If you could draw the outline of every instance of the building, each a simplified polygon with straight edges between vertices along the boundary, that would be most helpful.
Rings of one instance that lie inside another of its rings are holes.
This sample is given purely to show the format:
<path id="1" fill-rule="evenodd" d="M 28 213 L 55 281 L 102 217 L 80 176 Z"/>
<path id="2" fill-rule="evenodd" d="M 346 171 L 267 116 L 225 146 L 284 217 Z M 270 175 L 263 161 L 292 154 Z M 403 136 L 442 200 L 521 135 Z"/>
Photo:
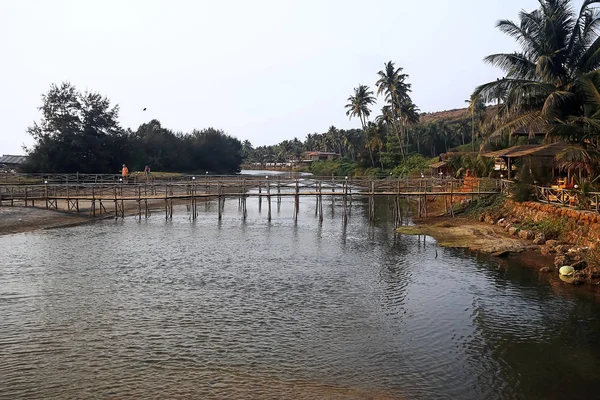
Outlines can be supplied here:
<path id="1" fill-rule="evenodd" d="M 335 159 L 338 155 L 335 153 L 329 152 L 314 151 L 310 152 L 306 152 L 305 155 L 305 162 L 324 161 L 331 161 Z"/>
<path id="2" fill-rule="evenodd" d="M 569 147 L 573 146 L 563 142 L 557 143 L 535 145 L 521 145 L 481 154 L 483 157 L 494 158 L 495 162 L 495 170 L 505 175 L 508 180 L 514 178 L 517 169 L 514 161 L 519 160 L 529 165 L 530 169 L 533 158 L 550 170 L 554 178 L 558 171 L 559 167 L 555 159 L 557 155 Z M 571 172 L 568 170 L 568 178 L 570 179 Z"/>
<path id="3" fill-rule="evenodd" d="M 19 155 L 3 155 L 0 159 L 0 171 L 12 171 L 12 170 L 16 171 L 20 169 L 26 162 L 28 157 Z"/>

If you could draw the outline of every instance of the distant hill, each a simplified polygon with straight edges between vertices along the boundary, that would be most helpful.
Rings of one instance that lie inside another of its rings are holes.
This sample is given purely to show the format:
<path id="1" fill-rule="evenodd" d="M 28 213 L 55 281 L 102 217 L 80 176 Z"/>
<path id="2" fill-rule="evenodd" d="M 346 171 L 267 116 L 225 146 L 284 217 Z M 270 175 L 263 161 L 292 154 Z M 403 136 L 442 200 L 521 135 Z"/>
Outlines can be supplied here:
<path id="1" fill-rule="evenodd" d="M 471 114 L 468 108 L 463 108 L 459 109 L 455 109 L 435 112 L 425 113 L 420 114 L 420 122 L 425 124 L 430 122 L 436 123 L 442 121 L 450 122 L 454 122 L 462 120 L 471 118 Z M 490 113 L 494 112 L 498 106 L 487 106 L 487 112 Z"/>

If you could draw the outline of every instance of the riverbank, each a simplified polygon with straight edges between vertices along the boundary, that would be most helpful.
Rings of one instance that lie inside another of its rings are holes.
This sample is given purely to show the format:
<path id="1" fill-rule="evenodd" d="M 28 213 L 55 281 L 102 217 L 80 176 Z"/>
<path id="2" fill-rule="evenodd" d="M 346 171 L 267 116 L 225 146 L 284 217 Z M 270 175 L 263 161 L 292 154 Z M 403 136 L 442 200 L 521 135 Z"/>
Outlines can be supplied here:
<path id="1" fill-rule="evenodd" d="M 6 206 L 0 207 L 0 236 L 10 234 L 29 232 L 37 230 L 54 229 L 70 227 L 90 223 L 98 220 L 114 218 L 114 206 L 109 201 L 105 206 L 105 212 L 94 217 L 89 214 L 89 207 L 80 206 L 80 213 L 76 214 L 68 211 L 61 205 L 58 210 L 49 209 L 34 207 L 26 207 L 20 206 L 10 207 Z M 154 200 L 148 202 L 149 211 L 164 211 L 164 200 Z M 125 203 L 125 216 L 138 215 L 137 204 L 129 204 Z M 174 202 L 174 204 L 183 204 L 183 202 Z"/>
<path id="2" fill-rule="evenodd" d="M 556 221 L 545 215 L 532 216 L 527 212 L 523 212 L 523 207 L 538 210 L 549 206 L 545 205 L 516 203 L 507 199 L 496 199 L 489 202 L 475 203 L 460 211 L 464 213 L 454 218 L 442 215 L 425 219 L 413 219 L 415 225 L 399 227 L 396 232 L 411 235 L 425 235 L 433 237 L 441 247 L 465 249 L 472 252 L 500 257 L 509 257 L 516 258 L 524 264 L 538 269 L 542 273 L 557 273 L 560 267 L 566 265 L 572 266 L 575 271 L 565 282 L 576 284 L 588 283 L 596 286 L 600 285 L 600 258 L 598 254 L 598 248 L 588 241 L 582 242 L 581 234 L 575 234 L 578 216 L 568 216 Z"/>

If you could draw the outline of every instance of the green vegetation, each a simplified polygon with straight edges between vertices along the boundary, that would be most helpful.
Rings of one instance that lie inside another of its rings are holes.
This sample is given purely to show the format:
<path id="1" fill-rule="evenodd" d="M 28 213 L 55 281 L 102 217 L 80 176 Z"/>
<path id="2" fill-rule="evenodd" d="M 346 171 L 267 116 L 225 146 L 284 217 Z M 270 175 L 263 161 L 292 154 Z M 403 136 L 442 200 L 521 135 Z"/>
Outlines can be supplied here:
<path id="1" fill-rule="evenodd" d="M 72 84 L 64 83 L 60 86 L 52 85 L 49 91 L 43 96 L 42 117 L 39 123 L 35 123 L 27 130 L 35 140 L 35 144 L 28 151 L 30 157 L 26 170 L 30 172 L 43 172 L 118 173 L 123 163 L 127 164 L 130 170 L 143 170 L 145 165 L 150 165 L 153 170 L 186 172 L 203 171 L 225 173 L 238 171 L 242 162 L 240 141 L 218 130 L 210 128 L 185 134 L 177 133 L 162 127 L 159 121 L 153 120 L 140 126 L 136 131 L 122 129 L 118 122 L 118 106 L 112 106 L 107 98 L 92 92 L 79 93 Z"/>
<path id="2" fill-rule="evenodd" d="M 513 53 L 501 53 L 488 56 L 485 61 L 504 70 L 505 77 L 479 86 L 473 94 L 473 99 L 499 103 L 497 113 L 489 128 L 488 140 L 497 140 L 513 133 L 520 128 L 533 132 L 536 128 L 546 132 L 547 136 L 578 144 L 586 148 L 598 149 L 600 133 L 600 42 L 597 28 L 600 23 L 600 14 L 596 6 L 598 0 L 585 0 L 577 14 L 572 0 L 540 0 L 540 7 L 532 12 L 521 11 L 518 22 L 503 20 L 496 24 L 500 30 L 517 41 L 520 49 Z"/>
<path id="3" fill-rule="evenodd" d="M 565 216 L 560 218 L 550 218 L 539 221 L 527 220 L 515 225 L 518 228 L 522 230 L 530 230 L 543 233 L 547 239 L 563 239 L 563 235 L 569 231 L 569 220 Z"/>
<path id="4" fill-rule="evenodd" d="M 493 161 L 473 154 L 482 149 L 494 150 L 522 143 L 538 143 L 542 140 L 534 134 L 544 133 L 547 139 L 564 141 L 574 144 L 556 158 L 561 167 L 578 173 L 580 179 L 585 175 L 596 176 L 600 169 L 600 52 L 598 0 L 584 0 L 582 6 L 576 10 L 572 0 L 539 0 L 540 6 L 534 11 L 522 11 L 517 22 L 502 20 L 497 25 L 501 31 L 516 40 L 518 47 L 515 52 L 491 54 L 485 61 L 504 70 L 503 77 L 475 88 L 466 108 L 435 113 L 421 113 L 412 100 L 409 76 L 391 60 L 373 75 L 374 89 L 365 84 L 357 84 L 344 106 L 348 117 L 359 121 L 359 128 L 343 130 L 332 126 L 325 132 L 308 134 L 305 140 L 285 140 L 276 145 L 255 147 L 248 141 L 241 142 L 213 128 L 182 134 L 162 127 L 159 121 L 154 120 L 142 125 L 135 131 L 121 128 L 118 123 L 118 108 L 97 93 L 80 93 L 71 85 L 53 86 L 43 98 L 42 120 L 28 129 L 36 142 L 29 152 L 31 159 L 29 170 L 52 172 L 117 172 L 123 162 L 135 170 L 149 164 L 154 170 L 233 172 L 239 170 L 241 162 L 270 166 L 274 163 L 287 163 L 298 166 L 307 151 L 335 152 L 338 160 L 314 163 L 308 170 L 319 175 L 364 175 L 381 176 L 414 174 L 427 169 L 431 159 L 438 160 L 440 153 L 461 152 L 448 160 L 452 171 L 461 177 L 469 169 L 475 176 L 484 177 L 493 174 Z M 530 197 L 526 187 L 531 181 L 547 182 L 550 169 L 529 160 L 532 179 L 519 178 L 517 198 L 523 200 Z M 379 113 L 372 112 L 378 95 L 385 103 Z"/>

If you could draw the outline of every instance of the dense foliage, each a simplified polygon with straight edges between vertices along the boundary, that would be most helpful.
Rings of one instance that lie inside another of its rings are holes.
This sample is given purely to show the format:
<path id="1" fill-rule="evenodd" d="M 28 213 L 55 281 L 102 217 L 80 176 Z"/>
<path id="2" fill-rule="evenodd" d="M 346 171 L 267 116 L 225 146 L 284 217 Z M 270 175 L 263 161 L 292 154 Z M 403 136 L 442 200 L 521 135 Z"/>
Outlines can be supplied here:
<path id="1" fill-rule="evenodd" d="M 600 14 L 597 7 L 599 0 L 585 0 L 577 13 L 571 0 L 539 0 L 540 7 L 532 12 L 521 11 L 518 22 L 503 20 L 496 24 L 500 30 L 517 41 L 519 49 L 512 53 L 493 54 L 485 58 L 487 62 L 504 70 L 505 76 L 501 79 L 479 86 L 472 97 L 490 101 L 496 101 L 500 104 L 496 123 L 491 125 L 489 132 L 492 139 L 512 134 L 520 128 L 533 132 L 537 129 L 546 132 L 548 137 L 557 138 L 586 147 L 598 148 L 600 133 L 600 40 L 597 33 L 600 26 Z"/>
<path id="2" fill-rule="evenodd" d="M 42 117 L 39 123 L 35 123 L 28 130 L 35 140 L 35 144 L 28 152 L 30 157 L 26 170 L 33 172 L 45 172 L 118 173 L 123 163 L 127 164 L 130 170 L 143 170 L 145 165 L 150 165 L 152 170 L 185 172 L 204 171 L 223 173 L 239 171 L 242 159 L 242 144 L 236 139 L 219 130 L 211 128 L 199 131 L 195 130 L 187 134 L 177 133 L 162 127 L 159 121 L 153 120 L 140 126 L 136 131 L 124 130 L 118 123 L 118 106 L 112 106 L 107 98 L 92 92 L 79 93 L 72 84 L 64 83 L 60 86 L 52 85 L 49 91 L 43 95 Z"/>
<path id="3" fill-rule="evenodd" d="M 376 74 L 378 78 L 376 82 L 377 94 L 384 97 L 385 103 L 380 114 L 372 118 L 372 105 L 376 102 L 375 94 L 368 86 L 360 84 L 349 97 L 345 106 L 347 115 L 351 118 L 356 118 L 360 123 L 360 129 L 343 130 L 332 126 L 325 132 L 309 134 L 303 142 L 297 139 L 283 141 L 276 145 L 253 148 L 249 142 L 244 142 L 243 151 L 246 164 L 259 163 L 264 165 L 276 163 L 293 163 L 304 159 L 304 153 L 310 151 L 334 152 L 341 158 L 333 162 L 324 162 L 316 163 L 309 168 L 311 172 L 324 175 L 366 174 L 371 175 L 404 174 L 426 169 L 429 162 L 426 157 L 436 157 L 441 153 L 447 152 L 459 146 L 469 146 L 474 148 L 476 142 L 480 143 L 480 131 L 486 116 L 486 106 L 478 101 L 473 109 L 455 110 L 447 116 L 443 113 L 421 114 L 410 98 L 411 86 L 408 82 L 408 75 L 390 61 L 384 64 L 384 68 Z"/>

